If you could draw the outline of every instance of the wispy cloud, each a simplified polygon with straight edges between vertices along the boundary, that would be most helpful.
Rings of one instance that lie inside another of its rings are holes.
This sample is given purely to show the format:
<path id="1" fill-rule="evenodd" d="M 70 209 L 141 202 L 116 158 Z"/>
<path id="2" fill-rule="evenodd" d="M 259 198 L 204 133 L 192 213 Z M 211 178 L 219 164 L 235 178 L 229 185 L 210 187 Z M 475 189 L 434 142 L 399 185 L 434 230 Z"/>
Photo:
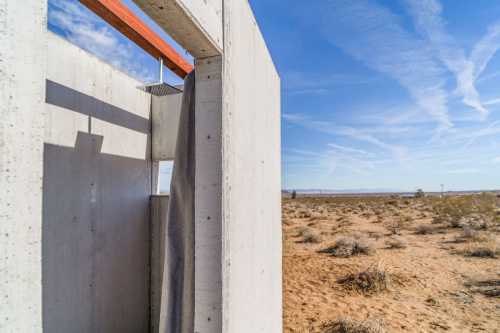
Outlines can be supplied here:
<path id="1" fill-rule="evenodd" d="M 476 80 L 484 70 L 490 60 L 500 47 L 500 24 L 497 23 L 490 27 L 487 33 L 474 47 L 469 58 L 451 35 L 446 30 L 446 23 L 442 17 L 442 4 L 437 0 L 407 0 L 416 28 L 430 43 L 434 49 L 438 57 L 455 76 L 457 84 L 457 93 L 462 97 L 463 103 L 471 107 L 481 113 L 484 118 L 488 113 L 488 111 L 481 102 L 479 94 L 475 86 Z"/>
<path id="2" fill-rule="evenodd" d="M 356 148 L 348 147 L 341 145 L 333 143 L 329 143 L 328 146 L 336 150 L 348 153 L 356 154 L 365 156 L 370 155 L 372 154 L 364 150 Z"/>
<path id="3" fill-rule="evenodd" d="M 282 77 L 284 90 L 291 95 L 308 94 L 325 94 L 330 92 L 338 86 L 355 85 L 361 85 L 371 83 L 376 80 L 372 78 L 363 77 L 351 74 L 341 73 L 327 74 L 321 73 L 323 74 L 306 73 L 298 71 L 288 71 Z"/>
<path id="4" fill-rule="evenodd" d="M 448 115 L 447 100 L 447 94 L 444 89 L 445 81 L 443 67 L 434 59 L 432 50 L 427 43 L 405 30 L 400 23 L 400 18 L 395 15 L 387 9 L 371 1 L 361 0 L 357 1 L 347 0 L 330 1 L 331 7 L 322 7 L 320 13 L 322 13 L 321 26 L 322 33 L 329 41 L 369 67 L 394 79 L 407 90 L 418 106 L 429 114 L 445 129 L 453 127 Z"/>
<path id="5" fill-rule="evenodd" d="M 49 0 L 49 9 L 48 18 L 50 24 L 59 28 L 65 33 L 68 40 L 88 51 L 139 80 L 149 82 L 154 80 L 154 76 L 152 72 L 144 67 L 137 59 L 137 53 L 132 50 L 131 44 L 126 42 L 104 22 L 74 0 Z"/>
<path id="6" fill-rule="evenodd" d="M 315 120 L 303 115 L 285 113 L 283 116 L 284 119 L 293 124 L 299 125 L 305 128 L 316 131 L 349 138 L 358 141 L 367 143 L 390 152 L 399 160 L 405 159 L 407 154 L 407 150 L 404 146 L 392 144 L 383 141 L 373 134 L 374 128 L 362 129 L 349 126 L 339 126 L 327 121 Z M 374 131 L 379 133 L 383 133 L 383 131 Z M 389 130 L 387 127 L 385 131 Z"/>
<path id="7" fill-rule="evenodd" d="M 493 158 L 492 162 L 496 164 L 500 164 L 500 156 Z"/>
<path id="8" fill-rule="evenodd" d="M 500 104 L 500 98 L 497 98 L 489 100 L 483 103 L 486 105 L 493 105 Z"/>

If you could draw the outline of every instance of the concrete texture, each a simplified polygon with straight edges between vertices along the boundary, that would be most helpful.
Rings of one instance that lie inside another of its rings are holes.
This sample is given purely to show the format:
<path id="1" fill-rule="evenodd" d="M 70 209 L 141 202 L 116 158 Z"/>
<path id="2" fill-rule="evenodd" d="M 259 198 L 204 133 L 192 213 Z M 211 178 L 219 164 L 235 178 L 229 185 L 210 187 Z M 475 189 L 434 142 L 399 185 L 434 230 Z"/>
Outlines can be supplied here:
<path id="1" fill-rule="evenodd" d="M 42 199 L 42 185 L 45 83 L 46 55 L 46 30 L 47 2 L 36 0 L 17 1 L 0 0 L 0 169 L 0 332 L 41 332 L 42 328 L 42 267 L 41 263 Z"/>
<path id="2" fill-rule="evenodd" d="M 222 64 L 222 58 L 218 56 L 199 60 L 195 62 L 196 74 L 196 149 L 195 204 L 195 332 L 222 332 L 222 273 L 221 268 L 222 237 L 221 210 L 222 176 L 221 172 L 222 162 L 221 139 L 221 110 L 222 82 L 221 78 Z"/>
<path id="3" fill-rule="evenodd" d="M 206 0 L 202 1 L 196 0 L 135 0 L 134 2 L 166 31 L 192 55 L 197 58 L 201 58 L 218 55 L 222 52 L 223 45 L 222 28 L 222 0 Z"/>
<path id="4" fill-rule="evenodd" d="M 166 234 L 169 197 L 168 195 L 155 195 L 151 197 L 151 281 L 150 287 L 151 293 L 151 303 L 150 332 L 159 332 L 159 326 L 161 303 L 162 278 L 164 266 L 164 254 Z"/>
<path id="5" fill-rule="evenodd" d="M 150 196 L 152 187 L 150 100 L 150 96 L 136 88 L 140 83 L 62 39 L 48 33 L 49 57 L 47 76 L 43 192 L 43 327 L 46 332 L 143 332 L 149 330 L 150 318 L 149 262 L 150 258 Z"/>
<path id="6" fill-rule="evenodd" d="M 0 0 L 0 49 L 2 61 L 0 67 L 2 112 L 0 133 L 0 186 L 7 194 L 0 196 L 1 236 L 0 332 L 40 332 L 43 326 L 50 332 L 141 332 L 150 329 L 149 297 L 150 221 L 149 195 L 156 188 L 151 153 L 151 96 L 136 88 L 140 83 L 74 46 L 46 32 L 46 1 L 22 1 Z M 273 332 L 282 332 L 281 293 L 280 165 L 280 108 L 279 79 L 247 0 L 135 0 L 141 7 L 196 58 L 196 76 L 195 265 L 195 333 Z M 43 105 L 46 86 L 48 103 Z M 43 269 L 43 305 L 42 300 L 42 265 Z"/>
<path id="7" fill-rule="evenodd" d="M 160 96 L 152 96 L 152 159 L 155 161 L 164 161 L 173 160 L 175 156 L 175 150 L 177 139 L 178 130 L 181 107 L 182 99 L 182 93 Z"/>
<path id="8" fill-rule="evenodd" d="M 196 289 L 195 331 L 202 333 L 219 332 L 266 332 L 273 333 L 282 331 L 281 213 L 280 116 L 280 80 L 247 0 L 224 0 L 223 5 L 223 17 L 217 24 L 223 24 L 223 47 L 216 47 L 223 62 L 215 69 L 214 64 L 207 64 L 205 44 L 183 38 L 176 40 L 196 58 L 195 67 L 198 75 L 206 73 L 206 81 L 197 81 L 197 93 L 200 104 L 196 112 L 207 118 L 197 123 L 197 179 L 195 267 Z M 146 13 L 175 38 L 180 29 L 208 36 L 214 23 L 203 25 L 204 20 L 211 15 L 200 10 L 195 1 L 137 0 Z M 156 9 L 166 3 L 175 3 L 189 13 L 188 17 L 165 14 Z M 202 112 L 202 107 L 212 112 Z"/>
<path id="9" fill-rule="evenodd" d="M 223 230 L 224 246 L 223 257 L 224 269 L 223 273 L 224 299 L 223 313 L 224 317 L 224 332 L 252 333 L 257 332 L 282 332 L 282 272 L 281 257 L 282 253 L 281 216 L 280 110 L 280 80 L 248 2 L 244 0 L 224 1 L 224 54 L 222 142 L 223 160 Z"/>

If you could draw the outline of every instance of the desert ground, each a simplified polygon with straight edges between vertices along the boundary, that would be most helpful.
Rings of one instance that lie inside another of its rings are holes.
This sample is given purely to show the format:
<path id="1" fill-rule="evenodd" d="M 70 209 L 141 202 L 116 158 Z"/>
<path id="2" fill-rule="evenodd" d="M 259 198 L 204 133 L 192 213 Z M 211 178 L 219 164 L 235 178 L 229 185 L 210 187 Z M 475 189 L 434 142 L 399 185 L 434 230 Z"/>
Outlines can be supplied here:
<path id="1" fill-rule="evenodd" d="M 284 328 L 285 332 L 482 332 L 500 332 L 500 199 L 496 193 L 464 196 L 407 198 L 395 197 L 303 197 L 283 199 L 283 214 Z"/>

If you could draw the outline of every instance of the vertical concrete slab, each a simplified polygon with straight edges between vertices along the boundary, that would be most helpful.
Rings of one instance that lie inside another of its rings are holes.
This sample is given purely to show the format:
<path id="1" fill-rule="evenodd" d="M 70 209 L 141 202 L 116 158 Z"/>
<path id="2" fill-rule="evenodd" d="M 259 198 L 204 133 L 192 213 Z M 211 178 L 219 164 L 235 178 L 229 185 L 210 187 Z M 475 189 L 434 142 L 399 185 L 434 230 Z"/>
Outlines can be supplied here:
<path id="1" fill-rule="evenodd" d="M 46 104 L 43 200 L 43 327 L 46 332 L 148 332 L 150 323 L 150 265 L 150 195 L 152 191 L 150 96 L 137 88 L 140 83 L 61 38 L 48 33 L 49 53 L 47 79 L 42 82 L 47 85 Z"/>
<path id="2" fill-rule="evenodd" d="M 152 96 L 151 106 L 152 110 L 152 157 L 153 161 L 162 161 L 173 160 L 175 157 L 175 150 L 177 139 L 182 100 L 182 93 L 163 96 Z"/>
<path id="3" fill-rule="evenodd" d="M 150 332 L 157 333 L 159 329 L 159 325 L 161 305 L 162 279 L 164 268 L 164 254 L 166 233 L 169 197 L 168 195 L 153 195 L 151 198 L 151 247 L 151 260 L 150 297 L 151 307 L 150 316 Z"/>
<path id="4" fill-rule="evenodd" d="M 38 332 L 42 331 L 41 249 L 43 141 L 44 133 L 44 103 L 45 93 L 47 1 L 33 0 L 20 1 L 0 0 L 0 190 L 0 332 Z"/>
<path id="5" fill-rule="evenodd" d="M 196 165 L 195 188 L 195 332 L 206 333 L 215 333 L 222 332 L 222 273 L 221 269 L 222 241 L 221 197 L 222 191 L 222 176 L 221 172 L 222 160 L 221 140 L 222 94 L 222 57 L 217 56 L 201 59 L 197 59 L 195 64 L 196 72 Z"/>
<path id="6" fill-rule="evenodd" d="M 248 2 L 244 0 L 224 1 L 224 39 L 223 114 L 222 124 L 223 176 L 223 283 L 224 302 L 223 306 L 224 322 L 223 332 L 251 333 L 256 332 L 276 333 L 282 331 L 282 279 L 281 191 L 280 138 L 280 80 Z"/>

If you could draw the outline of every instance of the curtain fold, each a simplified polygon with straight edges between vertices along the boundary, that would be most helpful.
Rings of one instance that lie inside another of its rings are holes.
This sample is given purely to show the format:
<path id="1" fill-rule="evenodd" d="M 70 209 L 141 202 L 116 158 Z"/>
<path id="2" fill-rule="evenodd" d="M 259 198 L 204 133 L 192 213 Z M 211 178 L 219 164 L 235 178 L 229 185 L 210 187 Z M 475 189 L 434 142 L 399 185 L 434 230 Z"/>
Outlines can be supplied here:
<path id="1" fill-rule="evenodd" d="M 194 329 L 194 203 L 195 169 L 195 74 L 193 70 L 185 80 L 178 134 L 172 175 L 168 213 L 165 237 L 165 242 L 161 300 L 160 318 L 159 328 L 161 333 L 193 333 Z"/>

